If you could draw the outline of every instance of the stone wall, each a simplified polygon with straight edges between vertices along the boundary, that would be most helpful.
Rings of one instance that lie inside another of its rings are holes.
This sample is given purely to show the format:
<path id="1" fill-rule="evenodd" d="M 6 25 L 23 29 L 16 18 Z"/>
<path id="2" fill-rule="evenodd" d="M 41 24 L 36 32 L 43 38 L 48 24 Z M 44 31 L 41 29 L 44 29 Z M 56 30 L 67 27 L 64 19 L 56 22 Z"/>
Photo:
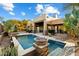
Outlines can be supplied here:
<path id="1" fill-rule="evenodd" d="M 34 50 L 30 52 L 22 56 L 36 56 L 36 51 Z"/>
<path id="2" fill-rule="evenodd" d="M 35 41 L 34 46 L 36 49 L 36 54 L 39 56 L 47 56 L 48 54 L 48 43 L 47 39 L 43 38 L 41 38 L 37 37 Z"/>
<path id="3" fill-rule="evenodd" d="M 35 46 L 36 50 L 35 51 L 37 56 L 47 56 L 48 54 L 48 46 L 43 47 L 45 48 L 40 48 Z"/>

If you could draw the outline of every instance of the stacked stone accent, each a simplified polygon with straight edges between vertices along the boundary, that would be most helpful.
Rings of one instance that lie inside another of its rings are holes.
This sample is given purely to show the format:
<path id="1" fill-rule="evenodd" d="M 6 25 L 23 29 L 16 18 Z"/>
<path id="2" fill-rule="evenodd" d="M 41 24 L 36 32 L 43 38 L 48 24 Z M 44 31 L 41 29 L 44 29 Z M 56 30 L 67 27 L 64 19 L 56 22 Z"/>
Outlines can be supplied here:
<path id="1" fill-rule="evenodd" d="M 43 38 L 36 38 L 34 45 L 34 46 L 36 49 L 36 55 L 41 56 L 47 56 L 48 54 L 48 43 L 47 39 Z"/>

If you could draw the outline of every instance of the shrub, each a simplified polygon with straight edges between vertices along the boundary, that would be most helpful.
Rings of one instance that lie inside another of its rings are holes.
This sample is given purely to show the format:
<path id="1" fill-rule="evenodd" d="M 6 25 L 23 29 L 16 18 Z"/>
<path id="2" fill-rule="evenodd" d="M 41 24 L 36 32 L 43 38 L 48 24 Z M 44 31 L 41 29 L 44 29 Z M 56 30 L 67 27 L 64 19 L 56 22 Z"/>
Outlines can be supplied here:
<path id="1" fill-rule="evenodd" d="M 2 49 L 2 55 L 5 56 L 17 56 L 18 55 L 17 48 L 15 47 L 9 47 Z"/>

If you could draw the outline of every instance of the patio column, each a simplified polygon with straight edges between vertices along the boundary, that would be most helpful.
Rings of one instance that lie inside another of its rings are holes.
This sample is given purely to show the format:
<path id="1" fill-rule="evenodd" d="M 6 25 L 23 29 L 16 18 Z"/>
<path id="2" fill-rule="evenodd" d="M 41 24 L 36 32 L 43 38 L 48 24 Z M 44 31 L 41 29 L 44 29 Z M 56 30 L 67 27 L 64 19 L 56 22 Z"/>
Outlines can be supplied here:
<path id="1" fill-rule="evenodd" d="M 59 33 L 59 26 L 57 24 L 57 33 Z"/>
<path id="2" fill-rule="evenodd" d="M 35 23 L 33 23 L 32 26 L 33 26 L 32 31 L 34 34 L 35 30 Z"/>
<path id="3" fill-rule="evenodd" d="M 55 26 L 55 33 L 57 33 L 57 26 Z"/>
<path id="4" fill-rule="evenodd" d="M 47 22 L 45 20 L 43 24 L 44 24 L 43 27 L 44 25 L 43 34 L 46 35 L 47 33 Z"/>

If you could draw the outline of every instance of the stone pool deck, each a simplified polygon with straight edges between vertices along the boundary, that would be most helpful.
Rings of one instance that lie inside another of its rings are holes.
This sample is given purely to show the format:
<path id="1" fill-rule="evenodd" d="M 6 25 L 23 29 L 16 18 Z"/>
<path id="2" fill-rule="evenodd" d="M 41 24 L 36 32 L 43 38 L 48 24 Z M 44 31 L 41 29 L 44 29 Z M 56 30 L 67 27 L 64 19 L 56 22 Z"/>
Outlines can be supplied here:
<path id="1" fill-rule="evenodd" d="M 76 46 L 74 45 L 76 44 L 65 41 L 60 40 L 56 38 L 47 36 L 37 33 L 36 34 L 32 33 L 20 33 L 17 35 L 26 35 L 30 34 L 35 35 L 41 37 L 43 37 L 49 40 L 49 39 L 52 40 L 58 41 L 61 42 L 66 43 L 65 47 Z M 15 37 L 13 37 L 13 39 L 15 46 L 18 46 L 18 55 L 25 55 L 26 54 L 27 56 L 28 53 L 33 51 L 34 50 L 36 49 L 32 47 L 25 50 L 24 50 Z M 74 55 L 75 56 L 74 52 L 70 55 Z"/>

